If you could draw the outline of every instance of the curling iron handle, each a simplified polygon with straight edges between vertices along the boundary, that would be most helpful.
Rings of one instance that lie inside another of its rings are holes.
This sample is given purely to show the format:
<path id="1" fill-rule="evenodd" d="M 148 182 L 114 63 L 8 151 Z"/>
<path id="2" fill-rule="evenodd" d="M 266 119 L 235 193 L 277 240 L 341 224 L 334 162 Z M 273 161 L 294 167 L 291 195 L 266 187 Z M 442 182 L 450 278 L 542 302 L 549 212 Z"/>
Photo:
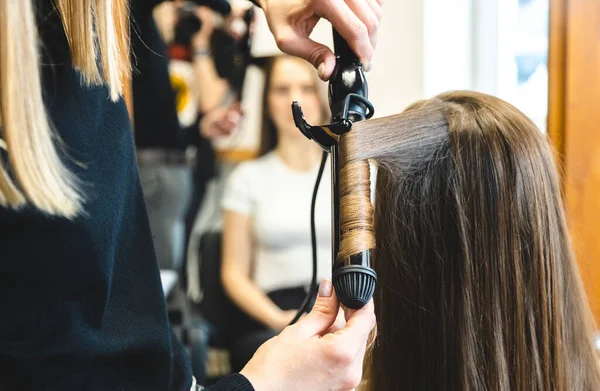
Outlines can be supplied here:
<path id="1" fill-rule="evenodd" d="M 358 59 L 356 55 L 345 41 L 334 28 L 333 33 L 336 56 L 336 66 L 329 83 L 329 103 L 333 119 L 332 122 L 340 121 L 344 119 L 354 122 L 360 121 L 365 119 L 372 115 L 372 106 L 368 100 L 368 86 L 363 65 Z"/>
<path id="2" fill-rule="evenodd" d="M 338 56 L 345 62 L 359 62 L 359 60 L 355 53 L 351 50 L 348 44 L 334 28 L 333 31 L 334 50 L 337 56 Z"/>

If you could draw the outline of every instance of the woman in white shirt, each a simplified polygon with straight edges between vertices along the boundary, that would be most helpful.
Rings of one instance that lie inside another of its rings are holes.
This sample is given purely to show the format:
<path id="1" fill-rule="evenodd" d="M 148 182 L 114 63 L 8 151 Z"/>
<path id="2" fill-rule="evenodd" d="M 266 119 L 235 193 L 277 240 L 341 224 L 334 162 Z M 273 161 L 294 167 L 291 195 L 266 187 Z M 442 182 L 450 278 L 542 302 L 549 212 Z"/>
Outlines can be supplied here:
<path id="1" fill-rule="evenodd" d="M 319 93 L 317 73 L 307 62 L 291 57 L 276 57 L 267 67 L 265 90 L 261 157 L 256 160 L 242 163 L 230 175 L 222 204 L 224 211 L 222 280 L 224 288 L 232 300 L 248 317 L 248 321 L 239 325 L 241 348 L 232 350 L 232 366 L 242 365 L 251 357 L 255 349 L 290 323 L 305 298 L 312 274 L 312 255 L 310 225 L 310 205 L 322 151 L 314 142 L 307 139 L 294 125 L 291 108 L 292 101 L 300 101 L 308 123 L 320 124 L 329 121 L 329 109 Z M 316 207 L 316 226 L 318 253 L 318 281 L 331 275 L 331 193 L 328 163 L 319 190 Z"/>

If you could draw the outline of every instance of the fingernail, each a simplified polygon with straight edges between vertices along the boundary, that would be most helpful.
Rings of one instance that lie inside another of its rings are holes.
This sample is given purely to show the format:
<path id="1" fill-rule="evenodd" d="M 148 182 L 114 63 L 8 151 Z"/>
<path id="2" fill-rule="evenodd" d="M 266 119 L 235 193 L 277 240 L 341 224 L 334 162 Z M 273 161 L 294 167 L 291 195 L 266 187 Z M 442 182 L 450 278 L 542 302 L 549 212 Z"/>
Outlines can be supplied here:
<path id="1" fill-rule="evenodd" d="M 326 279 L 321 282 L 319 289 L 319 297 L 331 297 L 333 289 L 332 283 L 330 279 Z"/>
<path id="2" fill-rule="evenodd" d="M 323 61 L 318 67 L 318 74 L 321 79 L 324 77 L 325 69 L 325 64 Z"/>
<path id="3" fill-rule="evenodd" d="M 370 72 L 372 68 L 372 62 L 366 62 L 364 65 L 365 70 L 366 72 Z"/>

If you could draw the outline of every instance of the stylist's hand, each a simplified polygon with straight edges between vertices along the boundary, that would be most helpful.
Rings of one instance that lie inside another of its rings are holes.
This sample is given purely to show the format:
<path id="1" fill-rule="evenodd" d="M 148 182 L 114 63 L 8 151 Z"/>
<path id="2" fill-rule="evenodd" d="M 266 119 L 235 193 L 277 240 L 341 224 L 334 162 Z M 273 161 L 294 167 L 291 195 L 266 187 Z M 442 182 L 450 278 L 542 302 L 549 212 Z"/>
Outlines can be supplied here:
<path id="1" fill-rule="evenodd" d="M 286 328 L 278 335 L 261 346 L 247 365 L 241 372 L 252 384 L 256 391 L 295 390 L 310 391 L 329 390 L 352 390 L 358 386 L 362 377 L 363 361 L 369 334 L 375 325 L 374 307 L 372 301 L 358 311 L 346 311 L 346 325 L 341 328 L 335 323 L 339 308 L 339 304 L 330 280 L 325 280 L 321 285 L 318 297 L 311 312 L 296 324 Z"/>
<path id="2" fill-rule="evenodd" d="M 329 48 L 313 41 L 309 37 L 320 18 L 324 18 L 330 21 L 333 26 L 348 43 L 368 71 L 370 67 L 377 40 L 377 34 L 382 14 L 382 6 L 383 0 L 259 0 L 266 15 L 269 26 L 279 47 L 283 52 L 303 58 L 313 64 L 319 71 L 320 76 L 324 81 L 329 79 L 335 67 L 335 56 Z"/>

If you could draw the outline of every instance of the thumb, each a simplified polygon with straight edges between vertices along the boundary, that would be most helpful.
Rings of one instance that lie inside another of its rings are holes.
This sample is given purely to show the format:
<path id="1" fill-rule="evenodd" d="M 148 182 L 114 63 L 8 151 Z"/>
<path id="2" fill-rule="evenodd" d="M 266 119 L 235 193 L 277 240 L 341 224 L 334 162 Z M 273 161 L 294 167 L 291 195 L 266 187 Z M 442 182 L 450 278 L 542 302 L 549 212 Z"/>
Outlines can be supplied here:
<path id="1" fill-rule="evenodd" d="M 317 335 L 325 334 L 335 322 L 339 311 L 339 302 L 333 288 L 331 279 L 324 279 L 320 286 L 318 296 L 310 313 L 303 319 L 297 323 L 297 331 L 302 337 L 307 338 Z"/>
<path id="2" fill-rule="evenodd" d="M 307 36 L 302 36 L 296 30 L 289 29 L 284 35 L 277 39 L 277 44 L 282 51 L 288 54 L 299 57 L 309 62 L 318 70 L 319 76 L 322 80 L 328 80 L 331 76 L 335 68 L 336 64 L 335 54 L 325 45 L 315 42 Z"/>

